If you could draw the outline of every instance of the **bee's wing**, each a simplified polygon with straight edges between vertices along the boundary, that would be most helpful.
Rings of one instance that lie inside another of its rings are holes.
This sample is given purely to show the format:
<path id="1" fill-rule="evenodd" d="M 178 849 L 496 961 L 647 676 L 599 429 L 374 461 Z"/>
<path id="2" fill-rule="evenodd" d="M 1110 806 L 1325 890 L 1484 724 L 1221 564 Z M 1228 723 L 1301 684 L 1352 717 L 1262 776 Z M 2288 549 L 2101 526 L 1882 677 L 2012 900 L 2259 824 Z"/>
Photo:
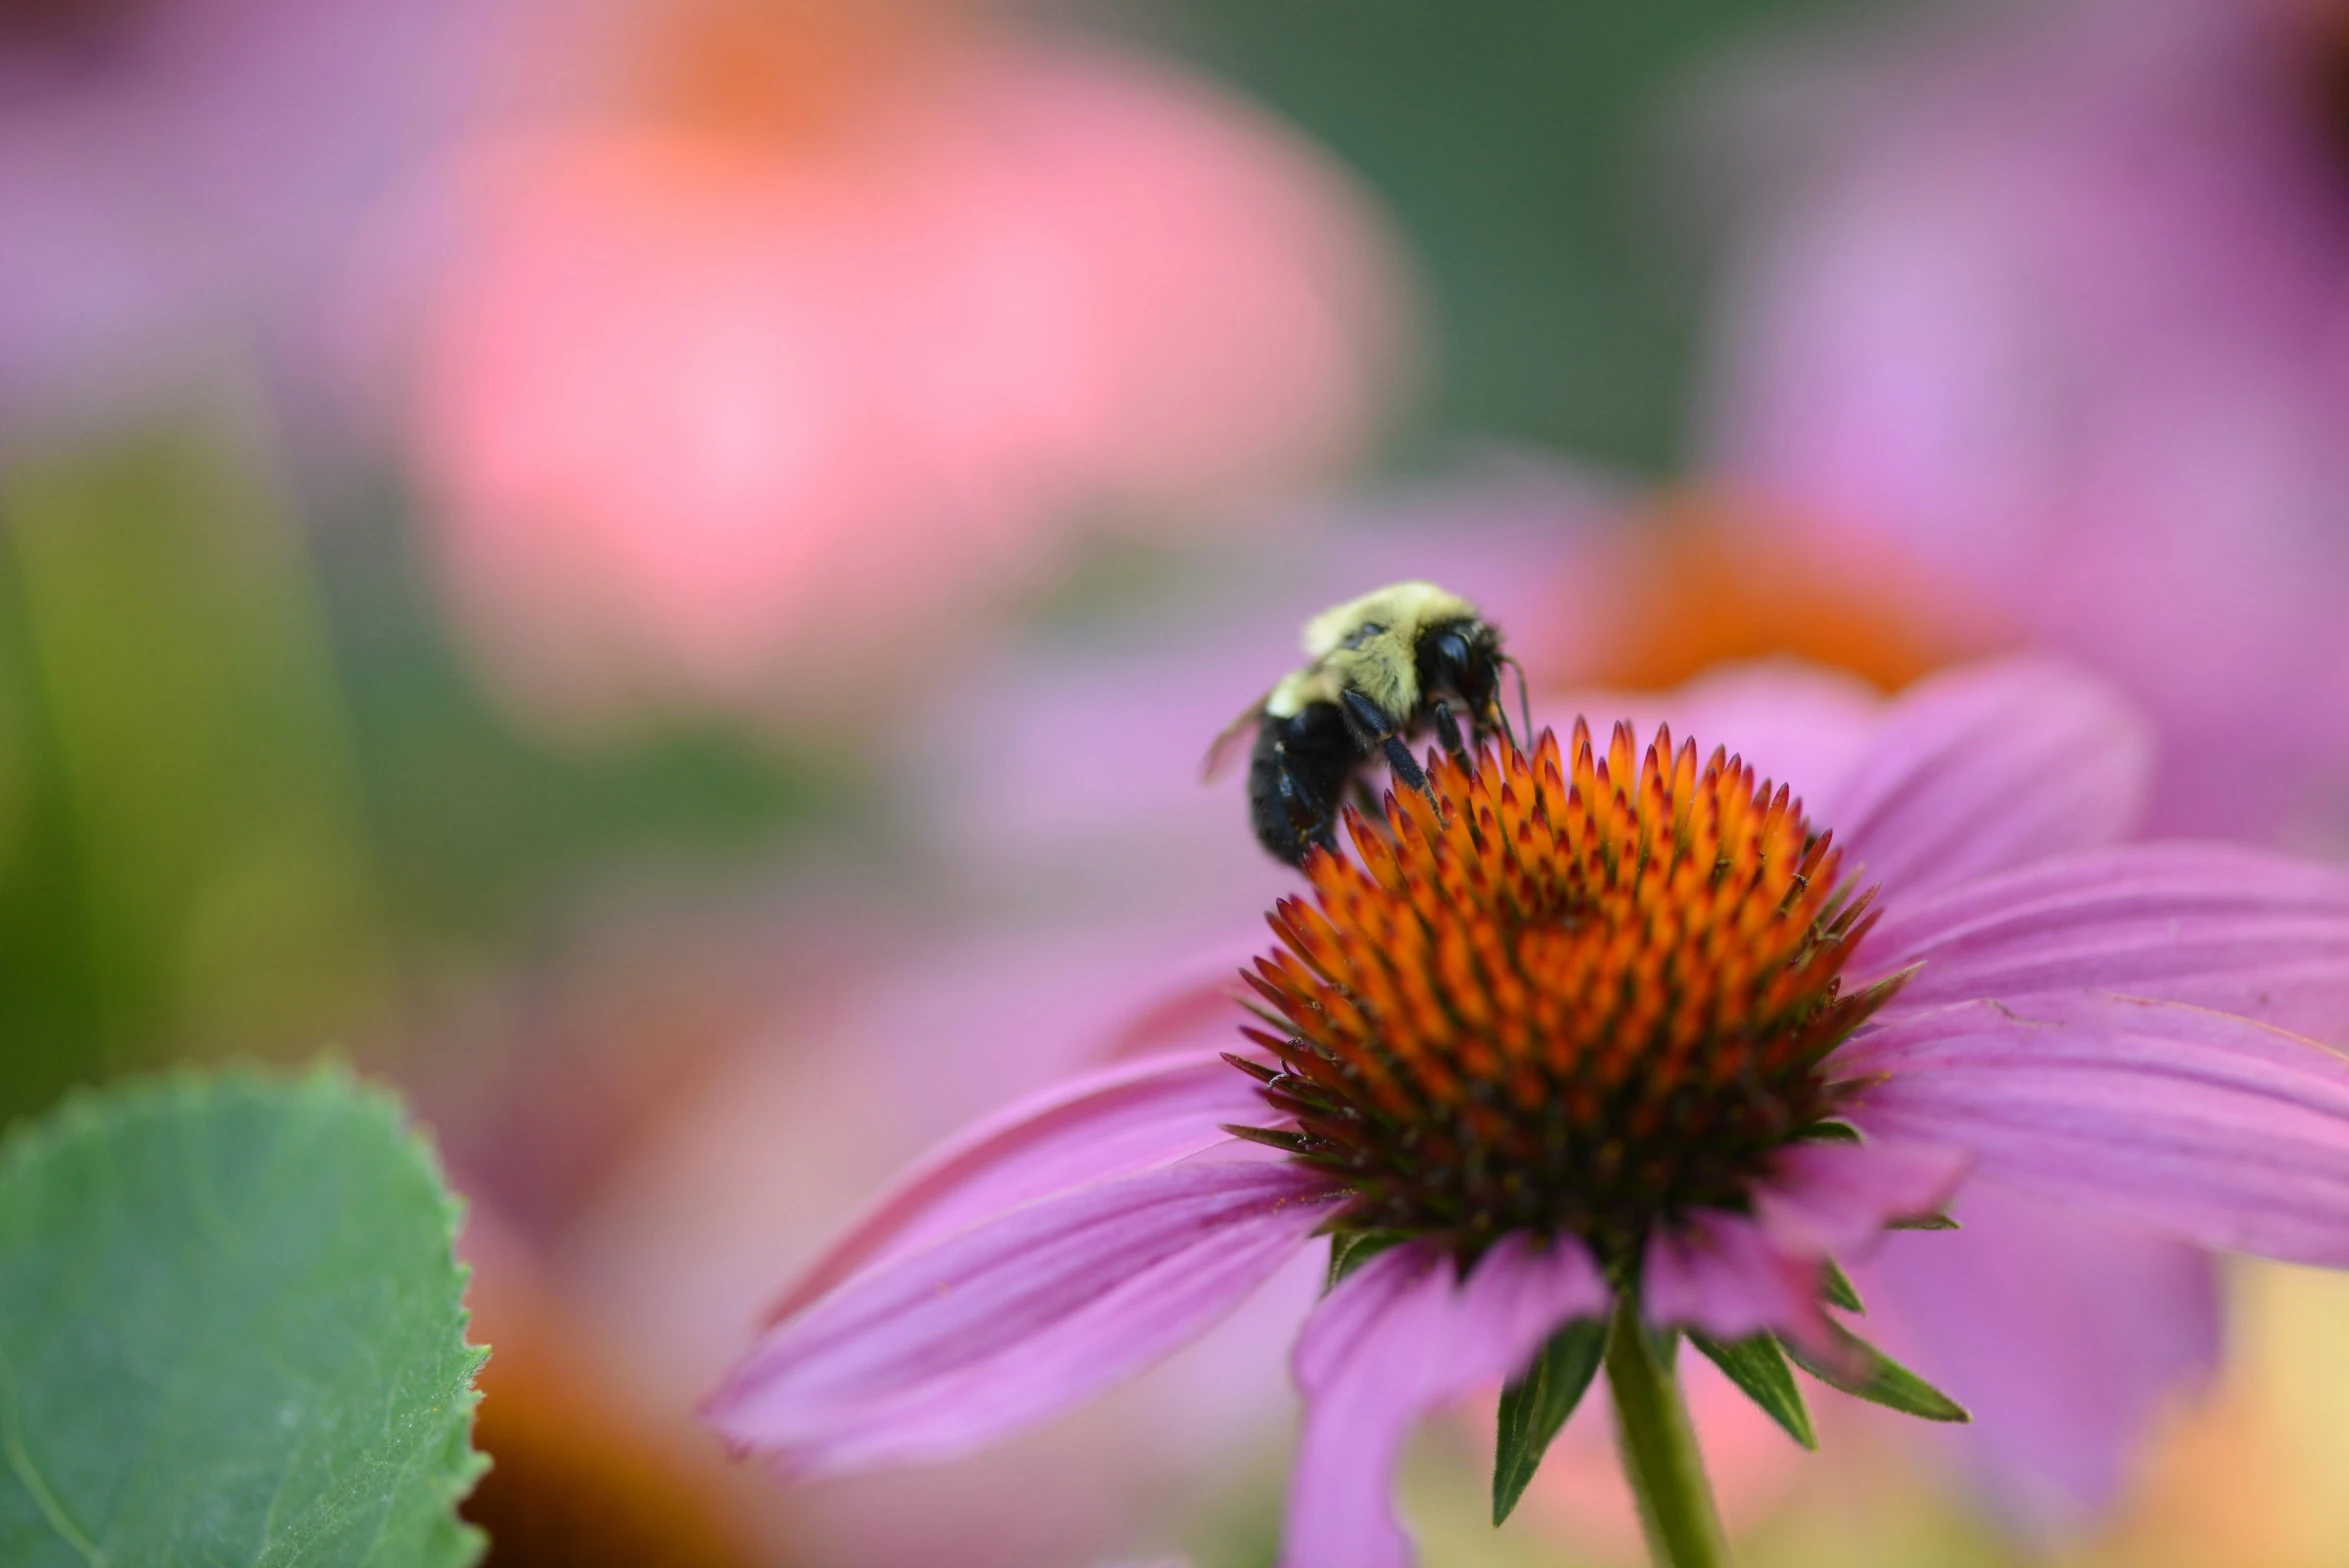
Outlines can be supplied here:
<path id="1" fill-rule="evenodd" d="M 1270 693 L 1260 698 L 1229 723 L 1213 740 L 1203 760 L 1202 782 L 1211 782 L 1226 773 L 1243 750 L 1241 742 L 1262 719 Z"/>

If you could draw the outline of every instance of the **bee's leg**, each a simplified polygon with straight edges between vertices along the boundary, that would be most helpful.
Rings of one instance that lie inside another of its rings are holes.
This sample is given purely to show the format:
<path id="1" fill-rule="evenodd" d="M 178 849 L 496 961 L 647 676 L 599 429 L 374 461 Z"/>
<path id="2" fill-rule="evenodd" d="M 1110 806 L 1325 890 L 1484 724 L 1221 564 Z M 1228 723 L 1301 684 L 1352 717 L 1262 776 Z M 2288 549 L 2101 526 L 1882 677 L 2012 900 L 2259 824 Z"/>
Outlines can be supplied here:
<path id="1" fill-rule="evenodd" d="M 1333 817 L 1311 798 L 1291 769 L 1284 751 L 1280 756 L 1277 783 L 1278 798 L 1291 832 L 1293 842 L 1292 859 L 1301 863 L 1309 846 L 1318 843 L 1334 848 Z"/>
<path id="2" fill-rule="evenodd" d="M 1424 772 L 1412 755 L 1409 747 L 1399 736 L 1390 734 L 1383 741 L 1384 751 L 1395 778 L 1406 787 L 1419 791 L 1433 804 L 1441 805 Z"/>
<path id="3" fill-rule="evenodd" d="M 1438 736 L 1445 752 L 1453 761 L 1466 768 L 1471 764 L 1470 754 L 1464 744 L 1460 728 L 1446 702 L 1439 698 L 1433 705 Z"/>
<path id="4" fill-rule="evenodd" d="M 1341 693 L 1340 704 L 1349 730 L 1366 754 L 1395 732 L 1396 722 L 1372 700 L 1357 690 L 1348 689 Z"/>
<path id="5" fill-rule="evenodd" d="M 1382 748 L 1395 778 L 1403 787 L 1418 790 L 1434 804 L 1437 799 L 1420 766 L 1412 756 L 1409 747 L 1395 732 L 1393 721 L 1371 700 L 1358 691 L 1349 689 L 1342 694 L 1341 702 L 1349 721 L 1349 727 L 1366 753 L 1375 748 Z"/>

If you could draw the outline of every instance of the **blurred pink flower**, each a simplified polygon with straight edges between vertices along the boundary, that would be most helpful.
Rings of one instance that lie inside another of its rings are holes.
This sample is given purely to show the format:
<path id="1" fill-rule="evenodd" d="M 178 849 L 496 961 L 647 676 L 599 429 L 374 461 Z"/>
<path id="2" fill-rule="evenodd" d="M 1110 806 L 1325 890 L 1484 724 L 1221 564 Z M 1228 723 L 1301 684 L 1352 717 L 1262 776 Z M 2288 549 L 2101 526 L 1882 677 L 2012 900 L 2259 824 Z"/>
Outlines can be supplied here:
<path id="1" fill-rule="evenodd" d="M 2341 834 L 2349 769 L 2349 396 L 2349 25 L 2333 9 L 2266 0 L 2069 0 L 1943 10 L 1887 46 L 1780 78 L 1797 145 L 1745 183 L 1771 192 L 1729 292 L 1706 443 L 1716 472 L 1767 496 L 1777 526 L 1807 527 L 1834 546 L 1890 543 L 2004 624 L 2004 637 L 2071 651 L 2122 684 L 2155 716 L 2166 747 L 2152 817 L 2162 830 Z M 1771 145 L 1768 108 L 1748 116 L 1740 146 Z"/>
<path id="2" fill-rule="evenodd" d="M 289 345 L 371 204 L 482 105 L 498 38 L 523 7 L 511 1 L 374 0 L 114 0 L 110 3 L 0 7 L 0 441 L 66 435 L 117 416 L 123 404 L 204 384 L 222 355 Z"/>
<path id="3" fill-rule="evenodd" d="M 1990 1214 L 2012 1193 L 2053 1226 L 2137 1225 L 2192 1273 L 2200 1259 L 2186 1242 L 2349 1266 L 2349 1067 L 2291 1030 L 2339 1039 L 2349 1010 L 2349 882 L 2316 866 L 2196 845 L 2112 845 L 2144 795 L 2148 749 L 2141 725 L 2099 685 L 2055 666 L 2024 662 L 1951 673 L 1879 707 L 1842 686 L 1783 673 L 1739 676 L 1665 701 L 1695 734 L 1735 737 L 1772 772 L 1804 781 L 1822 823 L 1880 891 L 1882 917 L 1832 938 L 1857 983 L 1913 972 L 1896 995 L 1850 986 L 1853 1033 L 1819 1069 L 1846 1087 L 1832 1103 L 1865 1142 L 1786 1144 L 1744 1178 L 1752 1213 L 1702 1207 L 1638 1234 L 1644 1315 L 1733 1338 L 1771 1329 L 1832 1363 L 1839 1341 L 1817 1298 L 1819 1258 L 1867 1253 L 1887 1220 L 1934 1210 L 1965 1175 Z M 1339 1127 L 1315 1107 L 1336 1082 L 1288 1045 L 1273 1068 L 1242 1075 L 1194 1047 L 1109 1068 L 991 1120 L 922 1163 L 808 1272 L 711 1406 L 720 1429 L 801 1474 L 840 1473 L 962 1450 L 1040 1419 L 1181 1344 L 1242 1300 L 1346 1203 L 1395 1201 L 1391 1183 L 1359 1192 L 1311 1158 L 1285 1162 L 1223 1129 L 1269 1119 L 1278 1127 Z M 1384 1502 L 1385 1475 L 1416 1416 L 1518 1368 L 1552 1326 L 1605 1309 L 1610 1288 L 1572 1235 L 1538 1246 L 1504 1222 L 1460 1280 L 1435 1236 L 1377 1256 L 1313 1309 L 1293 1361 L 1308 1406 L 1289 1519 L 1291 1564 L 1401 1564 L 1409 1551 Z M 2090 1404 L 2078 1440 L 2105 1441 L 2116 1411 L 2141 1422 L 2163 1390 L 2205 1369 L 2216 1348 L 2201 1279 L 2149 1291 L 2126 1248 L 2056 1246 L 2034 1257 L 2024 1290 L 1967 1258 L 1990 1311 L 1955 1330 L 1882 1272 L 1901 1326 L 1918 1344 L 1993 1345 L 2005 1337 L 2026 1365 L 2042 1343 L 2076 1338 L 2075 1307 L 2105 1343 L 2071 1346 L 2085 1373 L 2032 1391 L 2043 1405 Z M 1284 903 L 1275 928 L 1299 958 L 1259 963 L 1263 993 L 1303 1029 L 1322 976 L 1360 956 L 1299 905 Z M 1327 862 L 1313 873 L 1325 915 L 1378 896 L 1362 873 Z M 1422 868 L 1383 886 L 1468 892 L 1492 881 Z M 1821 900 L 1834 874 L 1788 818 Z M 1367 857 L 1429 857 L 1415 832 Z M 1967 1298 L 1941 1275 L 1926 1306 Z M 1467 856 L 1464 827 L 1442 836 Z"/>
<path id="4" fill-rule="evenodd" d="M 455 177 L 451 246 L 430 289 L 413 427 L 446 575 L 465 627 L 496 676 L 545 712 L 600 719 L 645 703 L 835 712 L 867 700 L 877 681 L 934 662 L 985 607 L 1053 565 L 1070 522 L 1189 513 L 1343 465 L 1362 451 L 1394 388 L 1405 336 L 1402 291 L 1383 230 L 1344 178 L 1282 128 L 1170 67 L 1089 45 L 968 30 L 851 56 L 854 78 L 781 100 L 797 121 L 694 108 L 607 115 L 482 146 Z"/>

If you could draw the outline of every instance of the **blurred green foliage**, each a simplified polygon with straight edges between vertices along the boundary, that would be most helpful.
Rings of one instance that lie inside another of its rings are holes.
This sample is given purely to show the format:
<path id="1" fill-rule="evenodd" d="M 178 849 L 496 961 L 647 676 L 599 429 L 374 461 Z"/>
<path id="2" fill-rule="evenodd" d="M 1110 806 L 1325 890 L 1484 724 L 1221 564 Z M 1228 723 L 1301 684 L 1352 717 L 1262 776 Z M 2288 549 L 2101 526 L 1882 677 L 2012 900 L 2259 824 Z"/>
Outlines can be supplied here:
<path id="1" fill-rule="evenodd" d="M 1286 115 L 1359 172 L 1401 226 L 1418 261 L 1434 324 L 1436 383 L 1421 435 L 1494 435 L 1552 443 L 1572 455 L 1662 473 L 1679 454 L 1703 321 L 1707 270 L 1669 208 L 1680 175 L 1662 154 L 1660 131 L 1678 89 L 1726 53 L 1800 23 L 1832 20 L 1889 0 L 1670 0 L 1656 5 L 1545 0 L 1141 0 L 1112 8 L 1117 22 L 1195 58 Z"/>
<path id="2" fill-rule="evenodd" d="M 388 960 L 371 890 L 351 752 L 322 625 L 308 590 L 303 544 L 280 501 L 226 442 L 186 429 L 16 467 L 0 480 L 0 660 L 11 781 L 0 859 L 0 1112 L 41 1105 L 68 1082 L 175 1051 L 304 1046 L 366 1030 L 387 1002 Z"/>
<path id="3" fill-rule="evenodd" d="M 701 883 L 762 869 L 766 851 L 850 793 L 824 770 L 846 764 L 785 758 L 738 735 L 686 728 L 610 750 L 569 750 L 524 735 L 482 693 L 446 636 L 400 517 L 301 524 L 256 432 L 209 418 L 0 468 L 0 1120 L 45 1107 L 70 1085 L 187 1054 L 302 1055 L 332 1043 L 362 1051 L 412 1032 L 417 983 L 497 969 L 601 887 L 680 860 Z"/>
<path id="4" fill-rule="evenodd" d="M 321 533 L 320 578 L 348 697 L 386 906 L 411 950 L 439 951 L 527 944 L 569 905 L 624 876 L 678 867 L 701 883 L 766 872 L 768 854 L 804 825 L 836 821 L 854 798 L 848 752 L 811 745 L 789 751 L 718 723 L 673 719 L 655 732 L 601 745 L 565 745 L 520 729 L 481 686 L 446 626 L 401 504 L 380 497 Z"/>

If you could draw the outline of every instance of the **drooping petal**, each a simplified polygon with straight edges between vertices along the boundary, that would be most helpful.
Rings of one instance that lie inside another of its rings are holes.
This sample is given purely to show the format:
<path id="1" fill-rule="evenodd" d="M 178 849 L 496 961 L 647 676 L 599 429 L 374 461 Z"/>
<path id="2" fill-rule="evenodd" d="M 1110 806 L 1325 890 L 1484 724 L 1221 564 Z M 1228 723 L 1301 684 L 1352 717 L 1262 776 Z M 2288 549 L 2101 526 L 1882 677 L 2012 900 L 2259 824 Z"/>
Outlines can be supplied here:
<path id="1" fill-rule="evenodd" d="M 1219 1123 L 1249 1119 L 1264 1107 L 1251 1079 L 1212 1053 L 1181 1052 L 1134 1060 L 1069 1081 L 1003 1111 L 944 1144 L 903 1176 L 833 1242 L 770 1310 L 767 1322 L 779 1322 L 839 1286 L 848 1277 L 1022 1205 L 1099 1180 L 1173 1161 L 1228 1140 Z"/>
<path id="2" fill-rule="evenodd" d="M 1448 1253 L 1435 1242 L 1408 1243 L 1370 1261 L 1333 1291 L 1307 1321 L 1292 1363 L 1307 1406 L 1292 1479 L 1283 1568 L 1408 1568 L 1413 1554 L 1389 1498 L 1392 1472 L 1410 1428 L 1423 1414 L 1486 1383 L 1520 1372 L 1547 1335 L 1566 1320 L 1605 1313 L 1610 1290 L 1581 1244 L 1565 1239 L 1541 1249 L 1519 1236 L 1498 1244 L 1460 1281 Z"/>
<path id="3" fill-rule="evenodd" d="M 704 1414 L 733 1444 L 767 1454 L 792 1475 L 824 1475 L 959 1453 L 1061 1409 L 1149 1365 L 1217 1322 L 1290 1257 L 1328 1213 L 1336 1195 L 1325 1179 L 1284 1163 L 1209 1163 L 1144 1171 L 1035 1203 L 862 1275 L 765 1335 L 712 1399 Z"/>
<path id="4" fill-rule="evenodd" d="M 1864 753 L 1839 779 L 1790 781 L 1806 801 L 1813 821 L 1832 830 L 1862 879 L 1882 886 L 1893 902 L 2052 855 L 2110 842 L 2136 825 L 2149 786 L 2152 746 L 2146 725 L 2107 685 L 2070 666 L 2047 660 L 2019 659 L 1965 667 L 1922 681 L 1887 707 Z"/>
<path id="5" fill-rule="evenodd" d="M 1678 1228 L 1659 1228 L 1651 1239 L 1643 1264 L 1641 1311 L 1651 1325 L 1694 1328 L 1728 1342 L 1766 1331 L 1781 1333 L 1823 1359 L 1842 1355 L 1820 1304 L 1821 1268 L 1817 1255 L 1796 1256 L 1780 1246 L 1756 1221 L 1723 1211 L 1700 1211 Z"/>
<path id="6" fill-rule="evenodd" d="M 1864 1145 L 1812 1143 L 1794 1145 L 1779 1155 L 1768 1178 L 1753 1194 L 1754 1216 L 1776 1248 L 1794 1257 L 1843 1258 L 1864 1255 L 1880 1240 L 1889 1221 L 1940 1212 L 1967 1167 L 1967 1157 L 1958 1150 L 1879 1140 Z"/>
<path id="7" fill-rule="evenodd" d="M 2086 1522 L 2114 1498 L 2134 1454 L 2167 1404 L 2198 1389 L 2213 1372 L 2220 1350 L 2219 1299 L 2210 1254 L 2181 1241 L 2105 1221 L 1976 1180 L 1955 1204 L 1962 1231 L 1898 1234 L 1852 1273 L 1871 1310 L 1869 1322 L 1903 1360 L 1970 1408 L 1973 1424 L 1943 1433 L 1978 1473 L 2004 1514 L 2033 1532 L 2057 1531 Z"/>
<path id="8" fill-rule="evenodd" d="M 2349 1060 L 2312 1042 L 2227 1014 L 2181 1005 L 2094 993 L 2034 1002 L 2024 1011 L 1985 1001 L 1881 1026 L 1854 1042 L 1849 1070 L 1885 1076 L 1858 1089 L 1846 1115 L 1868 1134 L 1965 1148 L 1984 1176 L 2214 1247 L 2332 1266 L 2349 1266 Z"/>
<path id="9" fill-rule="evenodd" d="M 2217 844 L 2164 843 L 2117 846 L 2054 858 L 2026 868 L 1970 881 L 1889 907 L 1857 960 L 1868 975 L 1923 963 L 1886 1013 L 1889 1018 L 1977 998 L 2015 1001 L 2045 994 L 2095 989 L 2181 1002 L 2229 1012 L 2329 1042 L 2349 1041 L 2349 875 L 2328 866 Z"/>

